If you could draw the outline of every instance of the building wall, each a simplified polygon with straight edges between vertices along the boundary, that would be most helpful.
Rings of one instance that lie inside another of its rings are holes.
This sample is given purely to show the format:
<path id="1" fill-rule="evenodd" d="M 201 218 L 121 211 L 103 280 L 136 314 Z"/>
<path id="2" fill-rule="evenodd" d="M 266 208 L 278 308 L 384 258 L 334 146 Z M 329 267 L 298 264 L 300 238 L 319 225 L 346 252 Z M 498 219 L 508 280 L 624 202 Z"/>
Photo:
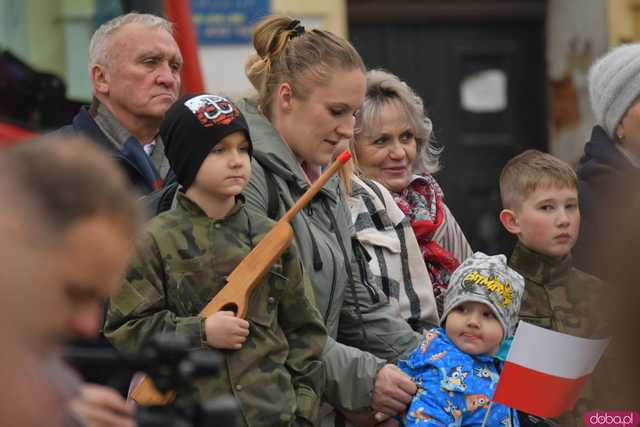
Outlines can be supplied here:
<path id="1" fill-rule="evenodd" d="M 347 25 L 346 0 L 325 0 L 321 1 L 313 0 L 272 0 L 272 12 L 277 13 L 284 14 L 295 17 L 301 17 L 309 20 L 318 22 L 320 27 L 343 37 L 347 37 Z"/>
<path id="2" fill-rule="evenodd" d="M 33 0 L 26 0 L 24 8 L 29 60 L 30 64 L 37 69 L 50 72 L 62 77 L 65 77 L 65 59 L 64 30 L 61 12 L 62 0 L 41 1 Z"/>
<path id="3" fill-rule="evenodd" d="M 25 2 L 12 0 L 0 0 L 0 9 L 3 13 L 0 13 L 0 49 L 6 49 L 19 58 L 24 61 L 28 60 L 29 54 L 29 49 L 26 32 L 27 30 L 25 20 Z"/>
<path id="4" fill-rule="evenodd" d="M 95 28 L 96 0 L 0 0 L 0 47 L 8 49 L 36 69 L 53 73 L 63 78 L 67 85 L 67 96 L 72 99 L 89 100 L 92 94 L 87 71 L 89 39 Z M 242 96 L 251 92 L 252 88 L 244 73 L 244 64 L 253 50 L 251 44 L 235 45 L 202 46 L 199 50 L 201 64 L 206 90 L 225 93 L 232 96 Z M 307 27 L 321 27 L 343 36 L 347 33 L 346 0 L 272 0 L 271 11 L 300 18 Z"/>
<path id="5" fill-rule="evenodd" d="M 61 15 L 65 51 L 64 60 L 65 64 L 64 73 L 67 86 L 67 98 L 88 101 L 91 97 L 92 91 L 88 71 L 88 52 L 89 42 L 95 28 L 95 0 L 62 0 Z"/>
<path id="6" fill-rule="evenodd" d="M 593 122 L 588 99 L 586 75 L 588 66 L 592 60 L 606 51 L 607 47 L 628 41 L 640 39 L 640 0 L 583 0 L 577 1 L 549 0 L 548 31 L 548 50 L 547 55 L 553 116 L 550 121 L 551 152 L 568 161 L 575 162 L 579 156 Z M 62 76 L 67 84 L 67 94 L 71 99 L 90 100 L 91 91 L 87 73 L 87 52 L 90 35 L 94 29 L 95 13 L 95 0 L 0 0 L 0 47 L 8 49 L 37 69 Z M 233 96 L 241 96 L 250 93 L 253 89 L 244 74 L 244 64 L 254 49 L 248 45 L 233 45 L 205 46 L 200 48 L 200 58 L 207 91 L 222 91 Z M 346 0 L 272 0 L 270 11 L 301 18 L 306 27 L 321 27 L 343 36 L 347 36 Z"/>
<path id="7" fill-rule="evenodd" d="M 240 45 L 200 46 L 199 51 L 199 57 L 207 91 L 221 92 L 233 97 L 240 97 L 252 93 L 253 89 L 244 72 L 244 66 L 248 58 L 254 51 L 250 44 Z M 342 36 L 347 34 L 346 0 L 271 0 L 271 13 L 283 14 L 301 19 L 303 25 L 309 28 L 316 27 L 326 29 Z"/>
<path id="8" fill-rule="evenodd" d="M 593 61 L 604 54 L 610 48 L 621 44 L 640 40 L 640 0 L 583 0 L 577 1 L 549 0 L 547 27 L 547 55 L 551 105 L 550 114 L 550 151 L 555 155 L 573 164 L 577 162 L 590 135 L 591 130 L 595 123 L 590 104 L 588 90 L 588 69 Z"/>
<path id="9" fill-rule="evenodd" d="M 588 95 L 588 69 L 593 60 L 606 52 L 609 42 L 607 3 L 600 0 L 583 0 L 577 1 L 549 0 L 547 22 L 547 63 L 549 84 L 550 114 L 549 124 L 550 140 L 549 148 L 551 153 L 572 164 L 576 163 L 582 154 L 584 145 L 588 139 L 594 122 Z"/>
<path id="10" fill-rule="evenodd" d="M 91 92 L 87 72 L 87 57 L 88 41 L 93 30 L 94 16 L 94 0 L 0 0 L 0 40 L 0 47 L 7 49 L 36 70 L 55 74 L 63 79 L 67 86 L 67 97 L 82 100 L 90 100 Z"/>
<path id="11" fill-rule="evenodd" d="M 60 75 L 64 74 L 64 48 L 59 13 L 60 0 L 52 0 L 45 2 L 33 0 L 0 0 L 0 42 L 0 46 L 12 52 L 15 56 L 28 63 L 34 68 Z"/>
<path id="12" fill-rule="evenodd" d="M 640 40 L 640 1 L 636 0 L 609 0 L 607 4 L 608 10 L 609 46 L 616 46 L 622 43 Z"/>

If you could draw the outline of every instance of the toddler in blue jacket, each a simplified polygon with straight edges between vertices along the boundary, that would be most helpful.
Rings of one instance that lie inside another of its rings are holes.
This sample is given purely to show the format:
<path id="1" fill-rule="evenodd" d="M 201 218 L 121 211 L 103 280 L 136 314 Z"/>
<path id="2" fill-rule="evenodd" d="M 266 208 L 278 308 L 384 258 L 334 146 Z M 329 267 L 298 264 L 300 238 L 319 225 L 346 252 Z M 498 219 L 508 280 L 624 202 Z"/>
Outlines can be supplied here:
<path id="1" fill-rule="evenodd" d="M 517 322 L 521 299 L 524 289 L 524 278 L 507 266 L 505 255 L 490 256 L 477 252 L 461 264 L 452 275 L 445 299 L 441 327 L 424 332 L 424 339 L 416 350 L 405 360 L 399 361 L 399 366 L 419 387 L 403 419 L 406 426 L 482 426 L 489 411 L 485 426 L 515 427 L 519 426 L 516 411 L 497 403 L 490 404 L 498 380 L 501 362 L 493 357 L 505 339 L 513 335 Z"/>

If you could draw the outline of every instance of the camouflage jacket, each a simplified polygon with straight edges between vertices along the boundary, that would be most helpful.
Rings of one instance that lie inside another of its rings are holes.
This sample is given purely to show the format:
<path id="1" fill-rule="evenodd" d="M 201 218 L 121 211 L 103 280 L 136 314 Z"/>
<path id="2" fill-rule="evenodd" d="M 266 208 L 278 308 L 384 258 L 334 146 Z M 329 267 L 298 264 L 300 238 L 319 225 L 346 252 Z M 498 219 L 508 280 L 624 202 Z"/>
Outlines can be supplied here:
<path id="1" fill-rule="evenodd" d="M 392 306 L 371 275 L 365 256 L 356 257 L 356 250 L 365 251 L 358 247 L 351 215 L 339 177 L 333 176 L 291 222 L 295 239 L 305 269 L 312 283 L 318 307 L 323 316 L 329 337 L 322 356 L 327 378 L 324 398 L 331 404 L 352 410 L 370 407 L 373 387 L 377 372 L 385 363 L 408 355 L 418 344 L 420 335 L 414 332 L 401 316 L 397 307 Z M 278 216 L 282 216 L 304 193 L 310 186 L 296 157 L 267 119 L 248 101 L 240 101 L 238 105 L 250 126 L 253 146 L 252 177 L 244 192 L 248 205 L 263 213 L 267 213 L 269 202 L 265 170 L 270 171 L 278 190 Z"/>
<path id="2" fill-rule="evenodd" d="M 570 255 L 562 259 L 542 255 L 527 248 L 518 241 L 508 264 L 525 278 L 525 288 L 520 313 L 520 319 L 538 326 L 571 335 L 586 338 L 598 338 L 603 336 L 606 327 L 598 301 L 606 285 L 599 279 L 573 267 Z M 557 421 L 563 426 L 582 426 L 582 414 L 590 409 L 595 387 L 599 386 L 601 379 L 594 376 L 585 385 L 573 411 L 564 415 Z"/>
<path id="3" fill-rule="evenodd" d="M 599 279 L 572 267 L 571 256 L 561 259 L 545 256 L 528 249 L 518 242 L 509 261 L 510 266 L 520 273 L 525 279 L 525 288 L 520 313 L 520 319 L 541 327 L 576 336 L 587 338 L 593 338 L 600 334 L 604 325 L 593 314 L 593 308 L 597 306 L 597 297 L 605 284 Z"/>
<path id="4" fill-rule="evenodd" d="M 225 284 L 228 275 L 273 226 L 273 221 L 245 207 L 241 197 L 231 212 L 222 220 L 212 220 L 191 200 L 179 193 L 176 207 L 157 216 L 150 223 L 139 245 L 121 290 L 110 300 L 104 334 L 120 351 L 139 352 L 151 336 L 158 332 L 174 331 L 188 338 L 192 348 L 207 348 L 203 319 L 198 314 Z M 250 335 L 241 350 L 222 350 L 225 368 L 212 378 L 196 380 L 194 390 L 178 391 L 178 397 L 195 396 L 202 400 L 225 394 L 232 394 L 240 404 L 237 426 L 264 426 L 317 425 L 320 399 L 324 385 L 324 371 L 320 358 L 326 339 L 326 331 L 320 314 L 316 308 L 312 288 L 302 269 L 296 248 L 293 244 L 272 268 L 266 278 L 254 290 L 249 302 L 246 318 L 250 323 Z"/>

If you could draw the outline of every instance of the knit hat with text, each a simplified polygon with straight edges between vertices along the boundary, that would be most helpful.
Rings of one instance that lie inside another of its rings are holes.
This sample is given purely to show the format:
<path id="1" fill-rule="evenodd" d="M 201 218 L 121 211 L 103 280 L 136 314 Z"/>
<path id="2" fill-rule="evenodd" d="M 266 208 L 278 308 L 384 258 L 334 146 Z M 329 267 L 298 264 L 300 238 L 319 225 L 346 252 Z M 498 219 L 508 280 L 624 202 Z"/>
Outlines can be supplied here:
<path id="1" fill-rule="evenodd" d="M 248 125 L 242 114 L 236 105 L 227 99 L 216 95 L 205 94 L 181 96 L 168 110 L 160 127 L 160 135 L 164 144 L 166 155 L 179 183 L 187 190 L 192 183 L 202 163 L 215 145 L 226 136 L 237 131 L 243 131 L 246 135 L 249 146 L 249 152 L 251 156 L 252 148 Z"/>
<path id="2" fill-rule="evenodd" d="M 597 123 L 604 128 L 610 138 L 615 139 L 615 132 L 618 125 L 628 110 L 640 94 L 640 43 L 622 45 L 611 50 L 605 55 L 594 62 L 589 71 L 589 88 L 591 104 Z"/>
<path id="3" fill-rule="evenodd" d="M 507 261 L 504 255 L 489 256 L 481 252 L 477 252 L 462 263 L 452 274 L 444 301 L 444 309 L 441 324 L 444 325 L 447 316 L 452 310 L 463 302 L 472 301 L 483 303 L 490 307 L 503 328 L 503 340 L 514 334 L 518 320 L 522 296 L 524 291 L 524 280 L 522 276 L 507 265 Z"/>

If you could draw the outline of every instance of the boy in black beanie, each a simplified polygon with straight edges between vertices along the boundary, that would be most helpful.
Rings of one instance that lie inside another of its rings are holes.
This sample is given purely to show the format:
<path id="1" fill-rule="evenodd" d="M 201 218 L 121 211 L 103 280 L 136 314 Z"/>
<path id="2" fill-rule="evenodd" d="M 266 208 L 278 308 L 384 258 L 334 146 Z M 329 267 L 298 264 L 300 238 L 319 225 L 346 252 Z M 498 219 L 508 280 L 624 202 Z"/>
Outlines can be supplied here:
<path id="1" fill-rule="evenodd" d="M 295 246 L 291 246 L 252 293 L 245 320 L 235 317 L 232 311 L 220 311 L 204 319 L 197 314 L 226 284 L 226 278 L 273 226 L 273 220 L 246 208 L 241 193 L 250 178 L 251 140 L 246 121 L 236 106 L 227 99 L 214 95 L 192 95 L 181 98 L 168 110 L 160 129 L 167 156 L 181 186 L 174 208 L 159 215 L 150 222 L 120 293 L 111 299 L 104 335 L 120 350 L 139 352 L 150 338 L 158 332 L 173 331 L 187 337 L 193 349 L 211 347 L 219 349 L 225 360 L 225 368 L 213 378 L 196 382 L 193 390 L 178 390 L 178 398 L 193 397 L 204 400 L 223 394 L 232 394 L 240 404 L 237 426 L 318 425 L 318 412 L 324 377 L 320 356 L 326 340 L 326 331 L 320 314 L 316 308 L 311 286 L 303 271 Z"/>

